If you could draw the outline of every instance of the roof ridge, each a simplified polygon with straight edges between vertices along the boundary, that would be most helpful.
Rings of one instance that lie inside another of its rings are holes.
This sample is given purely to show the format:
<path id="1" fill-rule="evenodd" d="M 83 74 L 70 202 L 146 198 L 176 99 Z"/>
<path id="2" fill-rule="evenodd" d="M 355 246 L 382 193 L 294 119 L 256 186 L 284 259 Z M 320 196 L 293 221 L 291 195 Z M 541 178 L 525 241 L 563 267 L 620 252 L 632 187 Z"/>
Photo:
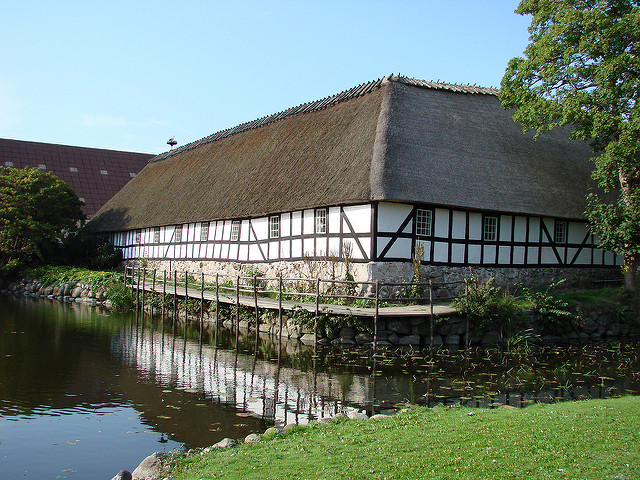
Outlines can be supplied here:
<path id="1" fill-rule="evenodd" d="M 480 86 L 428 81 L 392 74 L 379 79 L 363 83 L 333 95 L 305 103 L 228 128 L 160 154 L 149 161 L 157 161 L 162 160 L 172 156 L 227 137 L 238 133 L 256 128 L 299 114 L 321 110 L 353 98 L 359 97 L 367 94 L 389 82 L 397 82 L 412 86 L 442 90 L 446 90 L 459 93 L 497 95 L 499 90 Z"/>
<path id="2" fill-rule="evenodd" d="M 362 96 L 380 87 L 386 77 L 372 81 L 363 83 L 333 95 L 328 96 L 317 100 L 308 102 L 247 122 L 238 125 L 227 129 L 216 132 L 210 135 L 158 155 L 150 161 L 156 161 L 161 160 L 182 152 L 190 150 L 204 144 L 225 138 L 234 134 L 269 124 L 279 120 L 299 114 L 321 110 L 328 107 L 356 97 Z"/>
<path id="3" fill-rule="evenodd" d="M 399 83 L 426 88 L 430 88 L 440 90 L 447 90 L 459 93 L 477 94 L 498 95 L 499 91 L 498 89 L 491 87 L 483 87 L 478 85 L 450 83 L 438 81 L 429 81 L 398 75 L 391 74 L 388 78 L 391 81 L 395 81 Z"/>

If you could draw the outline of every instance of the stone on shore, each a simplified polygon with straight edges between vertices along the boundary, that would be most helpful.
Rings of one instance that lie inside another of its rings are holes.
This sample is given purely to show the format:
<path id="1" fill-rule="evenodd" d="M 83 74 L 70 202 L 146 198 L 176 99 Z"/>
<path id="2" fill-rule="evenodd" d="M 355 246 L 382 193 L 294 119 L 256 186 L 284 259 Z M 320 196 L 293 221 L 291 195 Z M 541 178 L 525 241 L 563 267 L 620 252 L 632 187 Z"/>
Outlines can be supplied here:
<path id="1" fill-rule="evenodd" d="M 155 480 L 159 478 L 164 471 L 163 467 L 160 460 L 164 454 L 160 452 L 156 452 L 145 458 L 136 468 L 132 473 L 133 480 Z"/>
<path id="2" fill-rule="evenodd" d="M 123 469 L 114 476 L 111 480 L 132 480 L 132 474 L 128 471 Z"/>

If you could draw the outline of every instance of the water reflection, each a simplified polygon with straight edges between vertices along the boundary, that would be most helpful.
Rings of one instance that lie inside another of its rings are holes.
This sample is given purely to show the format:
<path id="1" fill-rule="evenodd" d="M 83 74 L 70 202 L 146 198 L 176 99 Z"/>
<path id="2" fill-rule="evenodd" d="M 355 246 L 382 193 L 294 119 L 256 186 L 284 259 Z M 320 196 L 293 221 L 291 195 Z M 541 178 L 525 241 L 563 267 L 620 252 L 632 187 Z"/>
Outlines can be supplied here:
<path id="1" fill-rule="evenodd" d="M 106 448 L 121 456 L 130 455 L 134 463 L 155 450 L 181 445 L 208 446 L 225 437 L 241 438 L 251 432 L 262 432 L 271 424 L 304 423 L 345 410 L 365 410 L 370 413 L 414 403 L 430 405 L 459 403 L 490 408 L 505 405 L 520 407 L 536 402 L 559 401 L 637 393 L 640 389 L 639 343 L 594 344 L 528 348 L 512 350 L 430 351 L 402 350 L 373 352 L 368 348 L 341 350 L 308 347 L 262 336 L 257 343 L 253 333 L 240 333 L 236 350 L 236 331 L 201 329 L 198 323 L 180 324 L 147 315 L 116 315 L 75 304 L 0 297 L 0 423 L 13 422 L 11 451 L 6 440 L 0 437 L 0 455 L 21 463 L 20 455 L 28 456 L 34 434 L 52 444 L 59 441 L 60 426 L 44 432 L 38 419 L 47 416 L 58 419 L 69 418 L 65 425 L 74 425 L 65 442 L 85 439 L 79 445 L 98 450 Z M 70 422 L 70 417 L 93 419 L 84 423 L 85 427 L 100 420 L 100 435 L 83 432 L 81 421 Z M 136 465 L 119 463 L 105 456 L 105 477 L 123 467 L 133 469 Z M 123 438 L 135 432 L 137 450 L 128 445 L 126 453 L 107 445 L 124 445 Z"/>

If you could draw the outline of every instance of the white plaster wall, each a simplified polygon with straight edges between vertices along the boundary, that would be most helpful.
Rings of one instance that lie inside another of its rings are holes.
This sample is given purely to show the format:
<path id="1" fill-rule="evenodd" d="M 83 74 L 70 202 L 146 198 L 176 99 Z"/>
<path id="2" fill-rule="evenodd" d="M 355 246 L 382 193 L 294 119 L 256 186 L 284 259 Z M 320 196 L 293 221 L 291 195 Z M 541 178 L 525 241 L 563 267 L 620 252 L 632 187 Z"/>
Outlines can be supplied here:
<path id="1" fill-rule="evenodd" d="M 514 241 L 518 242 L 522 242 L 526 241 L 526 233 L 527 221 L 526 217 L 516 216 L 514 223 L 515 223 L 514 228 Z"/>
<path id="2" fill-rule="evenodd" d="M 385 202 L 381 202 L 378 206 L 378 219 L 377 226 L 378 232 L 386 232 L 395 233 L 401 225 L 405 218 L 412 212 L 413 208 L 411 205 Z M 412 222 L 409 222 L 405 231 L 408 229 L 409 234 L 412 230 Z"/>
<path id="3" fill-rule="evenodd" d="M 353 228 L 355 233 L 370 233 L 372 209 L 370 205 L 357 205 L 353 206 L 347 206 L 343 207 L 344 214 L 349 220 Z M 343 222 L 343 232 L 349 232 L 349 229 L 345 222 Z"/>
<path id="4" fill-rule="evenodd" d="M 435 209 L 434 232 L 435 237 L 442 237 L 447 238 L 449 235 L 449 211 L 445 209 L 437 208 Z M 434 254 L 435 259 L 440 257 Z"/>
<path id="5" fill-rule="evenodd" d="M 452 238 L 457 239 L 465 239 L 466 233 L 466 213 L 459 211 L 454 211 L 452 215 L 453 220 L 452 229 Z"/>

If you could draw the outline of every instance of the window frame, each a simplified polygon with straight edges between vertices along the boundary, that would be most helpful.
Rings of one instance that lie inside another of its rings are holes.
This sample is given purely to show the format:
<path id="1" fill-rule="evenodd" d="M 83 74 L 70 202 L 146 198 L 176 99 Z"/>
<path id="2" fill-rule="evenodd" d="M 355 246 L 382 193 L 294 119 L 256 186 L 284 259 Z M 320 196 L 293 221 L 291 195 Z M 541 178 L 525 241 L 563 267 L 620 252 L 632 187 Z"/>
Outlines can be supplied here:
<path id="1" fill-rule="evenodd" d="M 183 226 L 181 225 L 177 225 L 174 227 L 173 242 L 174 243 L 181 243 L 182 241 L 182 232 Z"/>
<path id="2" fill-rule="evenodd" d="M 276 238 L 280 238 L 280 216 L 270 216 L 269 219 L 269 238 L 271 239 Z"/>
<path id="3" fill-rule="evenodd" d="M 568 225 L 566 221 L 555 220 L 554 225 L 554 232 L 553 239 L 554 243 L 559 244 L 566 244 L 568 237 Z"/>
<path id="4" fill-rule="evenodd" d="M 153 232 L 153 243 L 158 244 L 160 243 L 160 227 L 154 227 Z"/>
<path id="5" fill-rule="evenodd" d="M 424 208 L 417 208 L 415 216 L 416 234 L 417 236 L 426 237 L 431 237 L 433 233 L 433 210 Z"/>
<path id="6" fill-rule="evenodd" d="M 142 236 L 141 231 L 140 229 L 136 229 L 134 233 L 134 244 L 138 244 L 139 245 L 141 244 Z"/>
<path id="7" fill-rule="evenodd" d="M 498 216 L 483 216 L 483 235 L 482 237 L 484 242 L 496 242 L 498 238 Z"/>
<path id="8" fill-rule="evenodd" d="M 202 222 L 200 228 L 200 242 L 204 242 L 208 241 L 210 225 L 210 222 Z"/>
<path id="9" fill-rule="evenodd" d="M 315 210 L 314 216 L 315 232 L 317 234 L 326 234 L 328 229 L 328 208 L 320 208 Z"/>
<path id="10" fill-rule="evenodd" d="M 234 242 L 239 241 L 240 237 L 241 221 L 239 220 L 233 220 L 231 224 L 230 238 L 231 239 L 229 240 Z"/>

